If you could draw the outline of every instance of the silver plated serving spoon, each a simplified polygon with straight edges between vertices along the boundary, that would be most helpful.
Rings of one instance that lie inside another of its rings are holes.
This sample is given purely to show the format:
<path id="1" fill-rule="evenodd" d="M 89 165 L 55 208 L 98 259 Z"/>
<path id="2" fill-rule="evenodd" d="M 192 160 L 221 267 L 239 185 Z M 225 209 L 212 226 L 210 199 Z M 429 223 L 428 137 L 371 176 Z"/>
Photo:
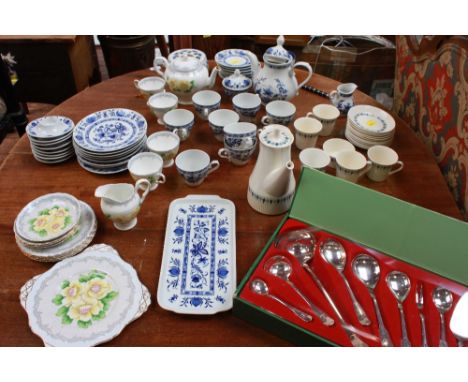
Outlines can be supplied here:
<path id="1" fill-rule="evenodd" d="M 453 296 L 451 292 L 444 288 L 438 287 L 434 289 L 432 297 L 434 305 L 435 305 L 439 313 L 440 317 L 440 336 L 439 347 L 447 347 L 448 345 L 446 338 L 445 317 L 445 313 L 451 309 L 453 302 Z"/>
<path id="2" fill-rule="evenodd" d="M 401 342 L 401 346 L 406 347 L 411 347 L 407 332 L 405 317 L 402 303 L 404 302 L 408 295 L 410 291 L 411 285 L 410 280 L 407 275 L 401 272 L 397 271 L 393 271 L 387 274 L 386 281 L 388 287 L 397 300 L 400 317 L 402 336 Z"/>

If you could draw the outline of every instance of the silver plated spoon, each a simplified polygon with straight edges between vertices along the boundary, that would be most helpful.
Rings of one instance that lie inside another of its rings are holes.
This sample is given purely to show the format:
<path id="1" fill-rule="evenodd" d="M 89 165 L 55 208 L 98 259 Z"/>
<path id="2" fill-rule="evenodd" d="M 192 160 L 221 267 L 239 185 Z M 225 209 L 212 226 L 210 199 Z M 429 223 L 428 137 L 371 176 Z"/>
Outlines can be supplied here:
<path id="1" fill-rule="evenodd" d="M 446 338 L 445 317 L 445 313 L 451 309 L 453 302 L 453 296 L 451 292 L 444 288 L 438 287 L 434 289 L 432 296 L 433 302 L 439 313 L 440 317 L 440 336 L 439 347 L 447 347 L 448 345 Z"/>
<path id="2" fill-rule="evenodd" d="M 346 264 L 346 253 L 344 248 L 340 243 L 332 239 L 328 239 L 321 243 L 320 250 L 321 255 L 323 258 L 325 260 L 336 269 L 342 278 L 344 282 L 348 292 L 352 300 L 354 310 L 359 321 L 362 325 L 366 326 L 370 325 L 371 321 L 367 316 L 364 310 L 358 301 L 346 277 L 343 272 Z"/>
<path id="3" fill-rule="evenodd" d="M 380 339 L 382 346 L 393 346 L 389 333 L 385 326 L 374 290 L 379 280 L 380 274 L 380 268 L 376 259 L 366 254 L 360 254 L 353 259 L 352 264 L 353 273 L 366 287 L 372 299 L 377 318 Z"/>
<path id="4" fill-rule="evenodd" d="M 254 279 L 251 283 L 250 288 L 253 292 L 258 294 L 264 296 L 268 297 L 276 301 L 290 310 L 297 316 L 301 319 L 306 322 L 310 322 L 314 319 L 310 315 L 295 307 L 269 292 L 269 288 L 265 281 L 261 279 Z"/>
<path id="5" fill-rule="evenodd" d="M 290 263 L 286 257 L 282 256 L 274 256 L 268 260 L 265 264 L 265 268 L 270 274 L 283 280 L 305 301 L 312 311 L 312 312 L 318 316 L 322 323 L 326 326 L 331 326 L 334 324 L 334 320 L 330 317 L 313 303 L 290 279 L 292 272 L 292 267 Z"/>
<path id="6" fill-rule="evenodd" d="M 405 317 L 402 303 L 404 302 L 410 292 L 411 286 L 410 280 L 407 275 L 401 272 L 397 271 L 393 271 L 387 274 L 386 281 L 388 287 L 397 300 L 400 317 L 402 336 L 401 342 L 401 346 L 406 347 L 411 347 L 407 332 Z"/>

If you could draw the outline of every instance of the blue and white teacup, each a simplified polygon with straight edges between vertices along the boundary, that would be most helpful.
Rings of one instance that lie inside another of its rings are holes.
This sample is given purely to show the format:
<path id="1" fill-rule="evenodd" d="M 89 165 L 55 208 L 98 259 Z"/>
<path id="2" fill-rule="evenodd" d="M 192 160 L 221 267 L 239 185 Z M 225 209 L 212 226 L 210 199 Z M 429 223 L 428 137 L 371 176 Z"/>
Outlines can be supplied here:
<path id="1" fill-rule="evenodd" d="M 218 155 L 222 158 L 228 159 L 231 162 L 236 165 L 243 165 L 247 163 L 255 150 L 257 142 L 257 134 L 256 136 L 257 129 L 255 124 L 247 122 L 238 122 L 225 126 L 224 131 L 224 147 L 218 151 Z"/>
<path id="2" fill-rule="evenodd" d="M 218 109 L 219 109 L 221 101 L 221 95 L 215 91 L 209 90 L 202 90 L 195 93 L 192 97 L 192 102 L 199 117 L 204 120 L 207 120 L 210 113 Z"/>
<path id="3" fill-rule="evenodd" d="M 175 162 L 178 171 L 185 180 L 185 183 L 190 186 L 197 186 L 201 184 L 207 176 L 209 174 L 219 168 L 220 164 L 218 160 L 210 161 L 209 155 L 204 151 L 197 149 L 190 149 L 182 152 L 176 157 Z"/>
<path id="4" fill-rule="evenodd" d="M 227 109 L 220 109 L 214 111 L 210 113 L 208 118 L 209 124 L 214 134 L 215 138 L 219 141 L 223 142 L 224 138 L 224 127 L 230 124 L 235 123 L 239 121 L 239 115 L 234 111 Z"/>
<path id="5" fill-rule="evenodd" d="M 244 122 L 254 122 L 256 115 L 260 109 L 261 105 L 261 99 L 258 94 L 248 93 L 240 93 L 232 98 L 233 106 L 234 110 L 240 115 L 240 120 Z"/>
<path id="6" fill-rule="evenodd" d="M 290 102 L 281 100 L 270 101 L 266 106 L 267 115 L 261 118 L 262 125 L 279 124 L 284 126 L 288 126 L 294 118 L 296 111 L 295 105 Z"/>
<path id="7" fill-rule="evenodd" d="M 182 141 L 187 139 L 194 124 L 194 115 L 191 111 L 184 109 L 173 109 L 164 114 L 163 119 L 164 124 L 167 130 L 171 131 L 175 133 L 179 136 Z"/>

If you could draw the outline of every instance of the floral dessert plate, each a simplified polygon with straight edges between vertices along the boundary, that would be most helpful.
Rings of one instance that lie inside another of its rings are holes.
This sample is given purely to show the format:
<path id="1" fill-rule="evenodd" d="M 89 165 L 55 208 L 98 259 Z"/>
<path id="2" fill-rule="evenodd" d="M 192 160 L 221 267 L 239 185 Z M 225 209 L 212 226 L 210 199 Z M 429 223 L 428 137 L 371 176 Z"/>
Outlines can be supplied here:
<path id="1" fill-rule="evenodd" d="M 50 193 L 42 196 L 28 203 L 21 211 L 15 221 L 14 226 L 14 230 L 16 234 L 26 241 L 44 243 L 65 235 L 74 228 L 80 219 L 81 209 L 80 203 L 76 198 L 69 194 L 63 193 Z"/>
<path id="2" fill-rule="evenodd" d="M 32 248 L 26 245 L 17 239 L 17 244 L 23 254 L 34 260 L 42 262 L 56 262 L 75 255 L 85 249 L 92 241 L 95 235 L 97 227 L 97 220 L 93 209 L 86 203 L 80 201 L 81 207 L 81 215 L 80 220 L 71 237 L 67 238 L 66 240 L 48 248 Z"/>
<path id="3" fill-rule="evenodd" d="M 145 290 L 132 266 L 122 260 L 116 250 L 104 243 L 90 247 L 75 257 L 64 260 L 56 264 L 48 271 L 27 282 L 21 290 L 20 301 L 24 301 L 24 307 L 28 315 L 30 328 L 49 346 L 93 346 L 110 340 L 118 335 L 126 325 L 142 314 L 141 305 Z"/>
<path id="4" fill-rule="evenodd" d="M 187 197 L 174 200 L 170 205 L 169 209 L 163 255 L 157 294 L 158 303 L 163 308 L 177 313 L 190 314 L 212 314 L 231 309 L 233 302 L 233 296 L 236 286 L 236 255 L 235 232 L 235 207 L 232 202 L 214 195 L 188 195 Z"/>
<path id="5" fill-rule="evenodd" d="M 145 119 L 141 114 L 129 109 L 106 109 L 89 115 L 82 119 L 77 125 L 73 133 L 73 140 L 80 148 L 94 152 L 110 152 L 126 148 L 140 141 L 146 135 L 147 123 Z"/>

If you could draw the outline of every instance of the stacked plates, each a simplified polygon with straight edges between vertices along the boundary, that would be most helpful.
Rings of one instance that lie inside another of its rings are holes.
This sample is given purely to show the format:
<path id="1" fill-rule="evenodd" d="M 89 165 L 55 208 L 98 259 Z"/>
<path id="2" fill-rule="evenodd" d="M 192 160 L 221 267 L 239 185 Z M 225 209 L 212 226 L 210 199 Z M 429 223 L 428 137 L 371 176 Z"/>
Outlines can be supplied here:
<path id="1" fill-rule="evenodd" d="M 248 51 L 239 49 L 228 49 L 218 52 L 215 56 L 215 60 L 218 66 L 220 71 L 219 73 L 222 78 L 225 78 L 233 74 L 237 68 L 244 75 L 252 79 L 252 64 L 250 54 L 252 54 Z"/>
<path id="2" fill-rule="evenodd" d="M 53 193 L 44 195 L 32 201 L 25 206 L 16 218 L 14 225 L 14 230 L 17 243 L 22 252 L 27 256 L 39 261 L 57 261 L 75 255 L 84 249 L 92 240 L 96 231 L 97 223 L 95 215 L 90 206 L 65 193 Z"/>
<path id="3" fill-rule="evenodd" d="M 107 109 L 89 115 L 81 120 L 77 125 L 73 133 L 73 143 L 79 164 L 86 170 L 98 174 L 113 174 L 127 170 L 127 163 L 130 158 L 146 148 L 146 137 L 147 123 L 144 117 L 140 114 L 134 111 L 127 109 Z"/>
<path id="4" fill-rule="evenodd" d="M 395 121 L 391 115 L 383 110 L 369 105 L 358 105 L 351 108 L 348 113 L 345 134 L 346 138 L 354 145 L 363 149 L 367 149 L 375 145 L 383 145 L 388 146 L 392 143 L 395 131 Z"/>
<path id="5" fill-rule="evenodd" d="M 26 129 L 30 142 L 33 155 L 36 160 L 42 163 L 51 164 L 64 162 L 74 156 L 74 152 L 72 142 L 72 136 L 74 124 L 71 119 L 61 116 L 47 116 L 34 120 L 27 125 Z"/>

